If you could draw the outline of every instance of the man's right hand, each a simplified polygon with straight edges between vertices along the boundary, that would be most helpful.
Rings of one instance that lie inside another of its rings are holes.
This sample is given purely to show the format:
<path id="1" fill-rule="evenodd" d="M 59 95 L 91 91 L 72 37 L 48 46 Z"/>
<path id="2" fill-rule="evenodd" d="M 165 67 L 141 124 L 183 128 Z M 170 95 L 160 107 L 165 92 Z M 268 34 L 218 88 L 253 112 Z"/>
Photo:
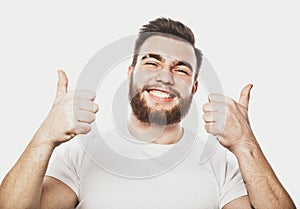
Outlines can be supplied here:
<path id="1" fill-rule="evenodd" d="M 60 70 L 58 72 L 58 80 L 56 96 L 54 103 L 47 117 L 39 129 L 38 132 L 43 140 L 48 144 L 55 147 L 71 139 L 75 136 L 79 134 L 84 134 L 88 133 L 91 129 L 91 124 L 95 119 L 95 115 L 98 110 L 98 105 L 94 103 L 94 100 L 96 95 L 94 92 L 86 90 L 68 91 L 68 79 L 64 71 Z"/>

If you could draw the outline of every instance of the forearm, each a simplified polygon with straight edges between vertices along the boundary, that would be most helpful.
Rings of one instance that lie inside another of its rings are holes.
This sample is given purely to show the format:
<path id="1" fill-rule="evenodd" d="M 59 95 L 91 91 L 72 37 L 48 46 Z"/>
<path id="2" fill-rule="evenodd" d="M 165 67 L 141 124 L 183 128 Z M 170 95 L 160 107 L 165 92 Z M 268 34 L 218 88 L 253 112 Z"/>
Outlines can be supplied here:
<path id="1" fill-rule="evenodd" d="M 54 147 L 49 145 L 44 142 L 45 140 L 42 139 L 43 135 L 37 132 L 17 162 L 14 166 L 6 176 L 3 181 L 0 188 L 0 208 L 3 209 L 34 208 L 39 208 L 41 191 L 43 181 L 49 160 L 54 149 Z"/>
<path id="2" fill-rule="evenodd" d="M 255 139 L 252 139 L 247 145 L 247 147 L 240 150 L 234 152 L 238 160 L 241 172 L 244 179 L 251 203 L 255 209 L 294 209 L 296 208 L 292 200 L 276 176 L 270 165 L 264 155 L 260 147 Z"/>

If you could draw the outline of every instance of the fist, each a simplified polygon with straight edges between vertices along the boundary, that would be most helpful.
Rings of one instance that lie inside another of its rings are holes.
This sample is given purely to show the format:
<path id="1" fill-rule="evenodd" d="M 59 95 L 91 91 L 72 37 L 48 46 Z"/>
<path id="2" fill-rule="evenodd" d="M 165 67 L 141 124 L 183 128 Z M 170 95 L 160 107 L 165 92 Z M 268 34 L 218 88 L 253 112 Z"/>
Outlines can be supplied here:
<path id="1" fill-rule="evenodd" d="M 98 105 L 94 103 L 94 100 L 96 95 L 94 92 L 86 90 L 76 91 L 67 91 L 68 84 L 68 80 L 66 75 L 64 71 L 58 71 L 58 75 L 59 77 L 57 87 L 56 97 L 52 107 L 47 117 L 39 129 L 45 140 L 55 146 L 67 141 L 79 134 L 84 134 L 88 133 L 91 129 L 91 124 L 95 119 L 95 115 L 98 110 Z"/>
<path id="2" fill-rule="evenodd" d="M 250 95 L 250 91 L 253 85 L 248 85 L 242 90 L 239 102 L 237 102 L 230 98 L 222 95 L 216 94 L 209 94 L 209 102 L 203 105 L 203 119 L 205 122 L 205 130 L 209 133 L 215 136 L 223 146 L 229 149 L 230 151 L 235 152 L 236 149 L 240 149 L 244 146 L 247 146 L 247 143 L 254 138 L 253 133 L 251 129 L 248 117 L 248 108 Z"/>

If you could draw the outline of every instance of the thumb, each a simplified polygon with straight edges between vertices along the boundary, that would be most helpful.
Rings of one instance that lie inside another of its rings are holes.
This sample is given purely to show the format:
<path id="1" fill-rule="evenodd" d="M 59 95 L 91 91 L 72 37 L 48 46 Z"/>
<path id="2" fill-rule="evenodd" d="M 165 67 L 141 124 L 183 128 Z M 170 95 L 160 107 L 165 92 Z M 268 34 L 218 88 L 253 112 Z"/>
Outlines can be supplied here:
<path id="1" fill-rule="evenodd" d="M 250 96 L 250 92 L 253 86 L 252 84 L 249 84 L 243 88 L 240 95 L 239 104 L 240 104 L 246 108 L 247 109 L 248 109 Z"/>
<path id="2" fill-rule="evenodd" d="M 56 96 L 67 93 L 68 81 L 68 79 L 65 72 L 63 70 L 59 70 L 57 71 L 58 73 L 58 80 L 57 87 Z"/>

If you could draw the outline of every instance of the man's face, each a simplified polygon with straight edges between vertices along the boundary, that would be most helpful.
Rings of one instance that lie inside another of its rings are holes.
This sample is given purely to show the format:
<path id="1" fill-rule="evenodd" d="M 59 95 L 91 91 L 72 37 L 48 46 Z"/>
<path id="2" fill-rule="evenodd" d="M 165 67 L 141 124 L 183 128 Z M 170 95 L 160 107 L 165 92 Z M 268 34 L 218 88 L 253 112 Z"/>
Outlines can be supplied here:
<path id="1" fill-rule="evenodd" d="M 193 48 L 189 43 L 157 35 L 149 38 L 144 42 L 140 49 L 140 51 L 135 68 L 130 66 L 128 73 L 130 77 L 129 97 L 133 113 L 141 122 L 154 123 L 160 125 L 165 125 L 177 123 L 187 114 L 192 100 L 193 95 L 197 89 L 197 82 L 194 82 L 196 63 L 196 56 Z"/>

